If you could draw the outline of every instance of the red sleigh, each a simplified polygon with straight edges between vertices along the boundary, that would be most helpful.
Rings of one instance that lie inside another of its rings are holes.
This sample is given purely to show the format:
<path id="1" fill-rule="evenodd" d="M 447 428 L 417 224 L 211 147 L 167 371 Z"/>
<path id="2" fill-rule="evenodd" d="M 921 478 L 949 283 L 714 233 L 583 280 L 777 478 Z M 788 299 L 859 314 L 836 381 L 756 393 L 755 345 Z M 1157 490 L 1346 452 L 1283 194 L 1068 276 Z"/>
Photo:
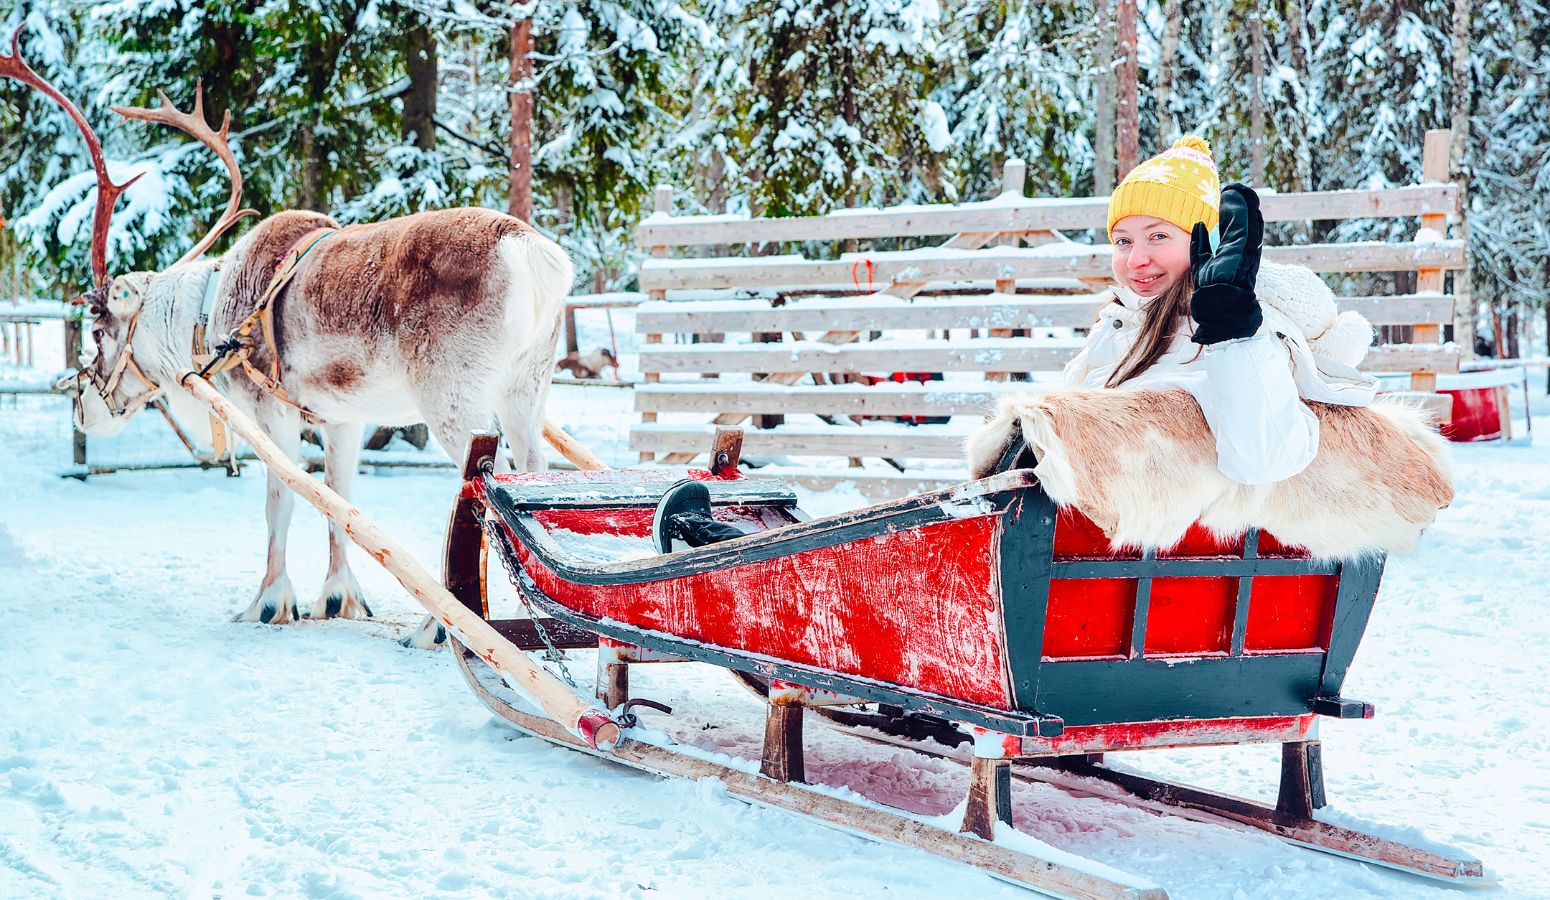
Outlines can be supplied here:
<path id="1" fill-rule="evenodd" d="M 477 438 L 447 536 L 446 586 L 487 620 L 483 554 L 492 545 L 539 618 L 492 622 L 523 649 L 600 647 L 598 695 L 611 710 L 626 705 L 631 663 L 691 659 L 726 667 L 770 699 L 761 774 L 705 771 L 703 761 L 682 770 L 658 747 L 640 747 L 620 760 L 666 774 L 722 776 L 731 791 L 768 803 L 801 789 L 803 711 L 812 711 L 833 726 L 973 762 L 962 835 L 923 834 L 906 818 L 878 823 L 875 808 L 813 810 L 839 801 L 811 794 L 784 805 L 854 830 L 940 852 L 1051 893 L 1108 896 L 1160 896 L 1140 880 L 1106 879 L 985 843 L 1010 816 L 1010 780 L 1034 779 L 1164 813 L 1269 832 L 1295 843 L 1431 877 L 1477 883 L 1485 878 L 1478 860 L 1411 846 L 1319 820 L 1324 799 L 1318 718 L 1371 718 L 1371 705 L 1341 696 L 1341 687 L 1374 605 L 1383 559 L 1317 560 L 1260 532 L 1222 541 L 1197 527 L 1169 551 L 1114 553 L 1093 523 L 1050 502 L 1030 470 L 1012 467 L 987 479 L 811 521 L 779 483 L 743 479 L 732 464 L 687 473 L 707 483 L 717 518 L 741 526 L 746 537 L 689 551 L 618 561 L 596 536 L 648 537 L 654 503 L 682 471 L 658 469 L 495 476 L 480 473 L 476 460 L 494 452 L 491 438 Z M 1105 766 L 1102 754 L 1157 748 L 1266 742 L 1283 745 L 1280 793 L 1274 808 Z M 521 728 L 576 746 L 529 712 L 470 653 L 457 653 L 470 683 L 491 708 Z"/>

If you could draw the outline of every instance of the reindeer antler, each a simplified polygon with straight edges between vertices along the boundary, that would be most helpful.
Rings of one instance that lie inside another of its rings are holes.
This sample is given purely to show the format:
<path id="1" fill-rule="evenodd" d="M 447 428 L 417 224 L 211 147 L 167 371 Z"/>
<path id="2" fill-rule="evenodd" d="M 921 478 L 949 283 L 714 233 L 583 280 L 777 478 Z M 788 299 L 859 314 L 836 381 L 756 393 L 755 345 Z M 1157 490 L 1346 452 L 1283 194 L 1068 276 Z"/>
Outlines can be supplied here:
<path id="1" fill-rule="evenodd" d="M 62 107 L 80 130 L 89 150 L 97 181 L 98 194 L 93 223 L 91 262 L 95 286 L 99 291 L 105 289 L 109 281 L 106 258 L 108 231 L 113 208 L 124 191 L 141 176 L 137 175 L 121 185 L 115 185 L 109 177 L 100 142 L 82 114 L 73 103 L 33 70 L 22 57 L 19 48 L 20 36 L 25 27 L 25 23 L 16 28 L 11 38 L 11 51 L 9 55 L 0 54 L 0 76 L 12 78 L 36 89 Z"/>
<path id="2" fill-rule="evenodd" d="M 163 91 L 158 90 L 160 108 L 113 107 L 114 111 L 126 118 L 158 123 L 177 128 L 198 140 L 214 152 L 226 166 L 230 174 L 232 183 L 227 209 L 207 234 L 174 265 L 197 259 L 206 250 L 227 230 L 247 215 L 258 215 L 256 210 L 240 208 L 243 180 L 227 139 L 231 116 L 229 110 L 225 114 L 221 128 L 218 132 L 210 128 L 206 121 L 202 105 L 202 80 L 196 83 L 196 95 L 192 111 L 188 113 L 179 112 Z"/>

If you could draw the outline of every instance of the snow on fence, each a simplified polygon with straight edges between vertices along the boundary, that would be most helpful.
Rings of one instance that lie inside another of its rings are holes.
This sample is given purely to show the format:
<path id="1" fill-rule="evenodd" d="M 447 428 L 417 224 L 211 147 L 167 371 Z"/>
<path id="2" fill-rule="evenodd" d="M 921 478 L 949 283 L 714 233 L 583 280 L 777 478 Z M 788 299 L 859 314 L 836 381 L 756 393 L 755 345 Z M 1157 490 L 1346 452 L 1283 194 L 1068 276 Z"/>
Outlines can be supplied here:
<path id="1" fill-rule="evenodd" d="M 1024 198 L 1024 164 L 1008 162 L 1001 195 L 980 203 L 836 211 L 822 216 L 779 218 L 670 215 L 672 189 L 658 188 L 654 213 L 637 226 L 637 243 L 651 255 L 640 266 L 640 287 L 651 299 L 637 308 L 636 332 L 644 336 L 631 446 L 643 459 L 682 464 L 707 451 L 715 428 L 753 418 L 760 428 L 746 437 L 745 455 L 765 455 L 800 467 L 788 473 L 815 486 L 853 478 L 871 494 L 884 495 L 962 478 L 962 470 L 918 460 L 957 460 L 964 431 L 1005 392 L 1028 388 L 1015 382 L 1057 370 L 1078 350 L 1111 281 L 1108 247 L 1073 241 L 1063 232 L 1105 228 L 1107 198 Z M 1465 266 L 1465 242 L 1446 238 L 1447 216 L 1458 208 L 1457 190 L 1446 181 L 1447 130 L 1426 134 L 1421 183 L 1392 189 L 1263 194 L 1261 208 L 1267 221 L 1418 217 L 1419 225 L 1410 241 L 1330 243 L 1265 247 L 1266 260 L 1302 264 L 1320 273 L 1418 272 L 1415 294 L 1338 297 L 1340 308 L 1359 311 L 1375 325 L 1411 325 L 1413 343 L 1376 346 L 1362 364 L 1369 371 L 1408 373 L 1412 390 L 1433 392 L 1437 373 L 1458 371 L 1459 351 L 1440 342 L 1442 325 L 1452 321 L 1454 302 L 1444 291 L 1445 272 Z M 948 235 L 944 244 L 912 250 L 859 250 L 833 259 L 725 254 L 729 247 L 801 242 L 884 242 Z M 806 471 L 788 457 L 817 457 L 823 468 Z M 851 458 L 852 469 L 834 470 L 832 457 Z M 859 467 L 861 460 L 880 458 L 891 468 Z M 697 300 L 708 291 L 723 291 L 729 299 Z M 671 256 L 692 247 L 693 258 Z"/>

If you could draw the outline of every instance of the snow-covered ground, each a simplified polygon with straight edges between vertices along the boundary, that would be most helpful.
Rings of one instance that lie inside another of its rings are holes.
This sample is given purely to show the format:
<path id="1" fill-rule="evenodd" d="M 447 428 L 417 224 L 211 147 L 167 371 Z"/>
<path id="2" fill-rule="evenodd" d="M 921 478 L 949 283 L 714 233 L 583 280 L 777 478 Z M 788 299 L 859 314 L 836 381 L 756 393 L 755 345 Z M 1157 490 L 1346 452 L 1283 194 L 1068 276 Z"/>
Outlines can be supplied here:
<path id="1" fill-rule="evenodd" d="M 263 896 L 765 897 L 1028 896 L 1024 891 L 918 852 L 874 844 L 728 798 L 717 784 L 663 781 L 524 738 L 496 725 L 463 685 L 448 654 L 404 650 L 392 641 L 421 615 L 393 580 L 357 554 L 357 569 L 378 619 L 271 627 L 228 622 L 251 598 L 263 570 L 263 480 L 255 467 L 237 479 L 200 471 L 118 473 L 81 482 L 57 477 L 70 461 L 63 399 L 0 397 L 0 897 Z M 1535 421 L 1538 445 L 1458 447 L 1458 497 L 1411 559 L 1393 560 L 1344 693 L 1377 704 L 1377 720 L 1323 723 L 1328 793 L 1338 814 L 1418 830 L 1481 856 L 1511 896 L 1550 896 L 1550 696 L 1543 677 L 1550 655 L 1550 416 Z M 1274 842 L 1038 789 L 1018 787 L 1017 826 L 1045 842 L 1154 880 L 1176 897 L 1438 897 L 1447 887 Z M 930 815 L 945 813 L 960 801 L 964 776 L 956 766 L 813 729 L 809 775 Z M 634 693 L 668 702 L 677 714 L 649 720 L 687 742 L 750 757 L 757 753 L 759 707 L 718 669 L 685 665 L 637 668 Z M 449 470 L 362 476 L 355 499 L 368 514 L 434 569 L 454 485 Z M 1128 764 L 1242 795 L 1271 800 L 1279 751 L 1262 747 L 1142 754 Z M 561 387 L 550 409 L 620 464 L 630 413 L 626 390 Z M 301 507 L 291 534 L 291 571 L 304 607 L 320 586 L 326 558 L 322 518 Z M 178 449 L 148 414 L 121 438 L 93 446 L 94 455 L 150 459 Z M 803 498 L 818 513 L 862 502 L 853 491 Z M 592 661 L 582 652 L 569 665 L 585 681 Z"/>

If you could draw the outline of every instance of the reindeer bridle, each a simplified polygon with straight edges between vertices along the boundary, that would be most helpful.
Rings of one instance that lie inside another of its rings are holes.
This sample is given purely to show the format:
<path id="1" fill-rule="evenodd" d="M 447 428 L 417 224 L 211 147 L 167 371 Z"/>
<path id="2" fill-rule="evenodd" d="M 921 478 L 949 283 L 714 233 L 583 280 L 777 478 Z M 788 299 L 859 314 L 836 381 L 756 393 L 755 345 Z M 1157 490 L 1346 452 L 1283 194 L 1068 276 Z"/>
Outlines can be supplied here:
<path id="1" fill-rule="evenodd" d="M 132 342 L 141 312 L 136 311 L 129 319 L 121 349 L 114 365 L 107 376 L 100 375 L 95 364 L 84 366 L 78 370 L 76 377 L 77 391 L 85 391 L 88 382 L 108 408 L 110 416 L 115 419 L 131 417 L 162 395 L 166 389 L 157 384 L 145 373 L 134 359 Z M 145 389 L 120 405 L 115 405 L 113 398 L 126 372 L 132 373 L 141 382 Z"/>

